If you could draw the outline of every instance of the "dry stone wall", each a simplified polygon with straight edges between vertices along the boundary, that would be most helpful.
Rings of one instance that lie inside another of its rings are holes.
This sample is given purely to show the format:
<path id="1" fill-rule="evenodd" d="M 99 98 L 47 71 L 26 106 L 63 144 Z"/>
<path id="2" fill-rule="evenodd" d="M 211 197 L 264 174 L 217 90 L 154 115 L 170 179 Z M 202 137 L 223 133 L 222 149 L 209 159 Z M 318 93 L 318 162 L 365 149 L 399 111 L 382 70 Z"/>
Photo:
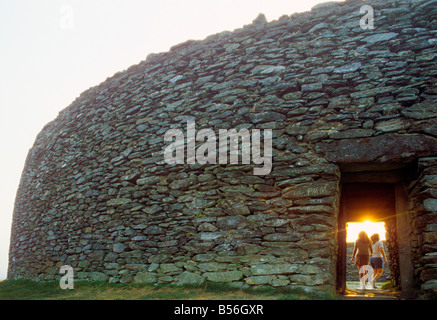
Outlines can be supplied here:
<path id="1" fill-rule="evenodd" d="M 41 280 L 58 280 L 61 265 L 72 265 L 76 279 L 184 284 L 199 284 L 205 281 L 228 282 L 236 286 L 260 285 L 301 287 L 307 290 L 331 292 L 335 289 L 337 249 L 336 238 L 341 171 L 343 167 L 367 164 L 385 167 L 437 155 L 436 81 L 437 69 L 437 1 L 372 1 L 375 29 L 362 29 L 360 25 L 362 0 L 322 4 L 305 13 L 294 14 L 269 23 L 260 15 L 253 23 L 235 31 L 213 35 L 201 41 L 189 41 L 173 47 L 169 52 L 149 55 L 146 60 L 84 92 L 41 131 L 28 155 L 16 199 L 12 231 L 8 277 Z M 273 168 L 268 175 L 253 175 L 254 164 L 189 164 L 169 165 L 164 162 L 164 134 L 170 127 L 186 131 L 187 121 L 195 121 L 197 131 L 208 127 L 217 133 L 221 129 L 272 129 Z M 415 231 L 417 237 L 424 237 L 428 254 L 423 265 L 423 282 L 435 278 L 435 265 L 430 254 L 435 251 L 435 203 L 437 197 L 434 191 L 425 195 L 431 219 Z"/>
<path id="2" fill-rule="evenodd" d="M 437 207 L 437 157 L 419 159 L 419 166 L 421 173 L 417 179 L 410 184 L 410 199 L 408 211 L 409 221 L 412 227 L 411 241 L 412 251 L 412 255 L 416 277 L 417 286 L 420 287 L 422 293 L 431 296 L 435 298 L 437 290 L 437 254 L 436 250 L 437 236 L 437 221 L 436 217 Z"/>

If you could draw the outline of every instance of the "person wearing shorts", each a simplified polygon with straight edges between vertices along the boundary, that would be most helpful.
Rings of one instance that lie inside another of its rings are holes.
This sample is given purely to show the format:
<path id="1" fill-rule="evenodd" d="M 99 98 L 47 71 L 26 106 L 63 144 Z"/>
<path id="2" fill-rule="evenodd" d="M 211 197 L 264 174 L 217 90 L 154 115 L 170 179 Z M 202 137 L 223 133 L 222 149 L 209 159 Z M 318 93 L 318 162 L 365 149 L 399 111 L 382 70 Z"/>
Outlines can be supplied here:
<path id="1" fill-rule="evenodd" d="M 355 265 L 358 267 L 361 285 L 361 289 L 365 289 L 365 285 L 367 278 L 367 271 L 365 267 L 369 265 L 369 260 L 372 253 L 372 248 L 371 241 L 365 231 L 361 231 L 358 235 L 358 239 L 355 241 L 354 246 L 353 252 L 351 260 L 351 263 L 354 263 L 354 257 L 355 259 Z"/>
<path id="2" fill-rule="evenodd" d="M 377 289 L 375 282 L 382 276 L 383 272 L 384 265 L 383 260 L 384 259 L 385 264 L 388 264 L 385 253 L 383 244 L 380 240 L 380 238 L 379 234 L 374 234 L 371 236 L 372 246 L 372 255 L 370 259 L 370 264 L 373 269 L 374 273 L 373 272 L 373 277 L 371 280 L 372 288 Z"/>

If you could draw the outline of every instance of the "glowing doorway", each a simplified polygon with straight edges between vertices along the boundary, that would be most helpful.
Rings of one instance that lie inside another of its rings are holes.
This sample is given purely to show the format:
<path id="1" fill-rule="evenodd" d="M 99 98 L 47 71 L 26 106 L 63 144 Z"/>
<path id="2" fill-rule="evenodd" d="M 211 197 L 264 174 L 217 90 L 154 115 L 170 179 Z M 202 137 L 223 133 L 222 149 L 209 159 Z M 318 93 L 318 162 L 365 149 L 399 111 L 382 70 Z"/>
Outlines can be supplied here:
<path id="1" fill-rule="evenodd" d="M 337 287 L 339 291 L 345 293 L 347 286 L 345 281 L 354 282 L 359 275 L 354 264 L 350 263 L 350 259 L 353 249 L 353 244 L 358 237 L 359 231 L 365 231 L 370 238 L 375 233 L 379 234 L 380 238 L 384 243 L 385 252 L 390 263 L 386 265 L 387 269 L 384 273 L 385 278 L 395 278 L 398 274 L 397 237 L 396 223 L 397 219 L 396 208 L 395 188 L 394 184 L 389 183 L 357 182 L 343 182 L 341 185 L 341 197 L 340 201 L 337 239 L 338 243 L 337 278 Z"/>
<path id="2" fill-rule="evenodd" d="M 381 242 L 386 240 L 386 230 L 384 222 L 374 222 L 367 220 L 363 222 L 348 222 L 346 226 L 346 237 L 347 235 L 346 241 L 349 243 L 354 242 L 358 237 L 358 233 L 361 231 L 365 231 L 370 238 L 375 233 L 379 234 Z"/>

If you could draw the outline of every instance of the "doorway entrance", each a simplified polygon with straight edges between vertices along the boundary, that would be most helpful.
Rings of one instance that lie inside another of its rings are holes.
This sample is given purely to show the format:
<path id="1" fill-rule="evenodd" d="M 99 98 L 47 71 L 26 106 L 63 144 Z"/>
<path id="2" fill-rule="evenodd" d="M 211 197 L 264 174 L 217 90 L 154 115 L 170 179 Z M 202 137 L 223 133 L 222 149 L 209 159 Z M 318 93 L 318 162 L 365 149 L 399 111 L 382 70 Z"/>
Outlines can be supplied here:
<path id="1" fill-rule="evenodd" d="M 352 255 L 347 256 L 347 235 L 346 228 L 348 223 L 359 222 L 367 220 L 375 222 L 384 222 L 386 233 L 385 251 L 389 262 L 389 267 L 387 274 L 394 285 L 401 289 L 402 298 L 407 299 L 416 297 L 416 286 L 415 271 L 412 258 L 412 250 L 411 243 L 413 235 L 409 219 L 409 193 L 407 185 L 416 179 L 418 170 L 416 162 L 405 166 L 401 166 L 385 171 L 355 171 L 347 170 L 343 171 L 340 183 L 340 199 L 338 220 L 337 241 L 338 246 L 337 257 L 337 291 L 344 294 L 346 290 L 347 262 L 348 264 Z"/>
<path id="2" fill-rule="evenodd" d="M 345 293 L 347 286 L 347 281 L 352 280 L 354 271 L 358 282 L 359 278 L 357 267 L 350 263 L 353 247 L 353 243 L 356 239 L 351 239 L 352 227 L 360 226 L 364 232 L 368 226 L 373 228 L 367 228 L 367 232 L 369 237 L 374 233 L 379 233 L 383 241 L 389 263 L 389 267 L 386 271 L 396 287 L 399 277 L 399 260 L 397 246 L 396 196 L 394 183 L 362 182 L 341 182 L 341 195 L 339 216 L 338 237 L 338 243 L 339 249 L 337 265 L 337 289 L 341 292 Z M 378 231 L 374 229 L 378 226 L 383 228 Z"/>

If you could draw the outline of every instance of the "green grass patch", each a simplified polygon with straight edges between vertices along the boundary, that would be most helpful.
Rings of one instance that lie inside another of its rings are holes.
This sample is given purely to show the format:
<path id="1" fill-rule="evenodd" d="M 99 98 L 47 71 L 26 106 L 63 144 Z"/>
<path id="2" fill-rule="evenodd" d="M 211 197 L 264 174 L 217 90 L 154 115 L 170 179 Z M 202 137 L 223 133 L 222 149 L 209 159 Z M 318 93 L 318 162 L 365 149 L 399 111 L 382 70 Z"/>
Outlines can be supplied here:
<path id="1" fill-rule="evenodd" d="M 127 284 L 100 282 L 74 282 L 74 289 L 61 289 L 58 282 L 35 282 L 28 280 L 6 280 L 0 282 L 0 300 L 307 300 L 336 299 L 336 297 L 329 295 L 320 295 L 307 293 L 300 289 L 261 287 L 242 289 L 232 288 L 229 284 L 215 283 L 208 282 L 201 286 L 182 286 L 129 283 Z"/>
<path id="2" fill-rule="evenodd" d="M 392 281 L 388 281 L 383 283 L 382 282 L 381 289 L 386 290 L 388 290 L 393 291 L 397 289 L 398 288 L 395 288 Z"/>
<path id="3" fill-rule="evenodd" d="M 0 300 L 41 300 L 48 299 L 54 296 L 60 297 L 67 293 L 61 290 L 58 283 L 52 282 L 35 282 L 27 280 L 8 280 L 0 282 Z"/>

